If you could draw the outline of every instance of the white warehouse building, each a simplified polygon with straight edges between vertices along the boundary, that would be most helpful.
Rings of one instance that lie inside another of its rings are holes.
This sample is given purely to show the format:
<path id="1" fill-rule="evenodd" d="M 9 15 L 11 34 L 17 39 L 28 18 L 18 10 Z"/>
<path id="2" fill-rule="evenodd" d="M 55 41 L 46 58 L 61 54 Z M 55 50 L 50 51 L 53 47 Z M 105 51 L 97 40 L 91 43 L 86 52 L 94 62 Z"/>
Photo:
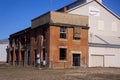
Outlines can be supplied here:
<path id="1" fill-rule="evenodd" d="M 89 48 L 88 65 L 90 67 L 120 67 L 120 18 L 110 10 L 102 4 L 102 0 L 78 0 L 78 1 L 71 4 L 67 6 L 67 12 L 71 14 L 85 15 L 89 16 L 89 22 L 88 26 L 90 27 L 89 32 Z"/>
<path id="2" fill-rule="evenodd" d="M 7 50 L 8 44 L 8 40 L 0 40 L 0 62 L 7 62 Z"/>

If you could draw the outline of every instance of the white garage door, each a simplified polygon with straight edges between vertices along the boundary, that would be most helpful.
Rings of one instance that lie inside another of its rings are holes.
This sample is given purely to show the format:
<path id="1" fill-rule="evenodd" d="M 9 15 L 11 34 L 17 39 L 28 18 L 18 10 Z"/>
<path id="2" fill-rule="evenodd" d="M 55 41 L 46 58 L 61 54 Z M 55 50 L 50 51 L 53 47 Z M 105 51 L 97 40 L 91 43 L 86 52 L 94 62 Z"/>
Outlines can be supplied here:
<path id="1" fill-rule="evenodd" d="M 115 56 L 105 56 L 104 59 L 104 63 L 105 63 L 104 67 L 115 67 Z"/>
<path id="2" fill-rule="evenodd" d="M 105 67 L 120 67 L 120 54 L 118 53 L 115 54 L 110 56 L 105 56 Z"/>
<path id="3" fill-rule="evenodd" d="M 92 55 L 91 58 L 91 63 L 92 67 L 103 67 L 104 57 L 105 56 L 101 56 L 95 55 L 96 56 Z"/>

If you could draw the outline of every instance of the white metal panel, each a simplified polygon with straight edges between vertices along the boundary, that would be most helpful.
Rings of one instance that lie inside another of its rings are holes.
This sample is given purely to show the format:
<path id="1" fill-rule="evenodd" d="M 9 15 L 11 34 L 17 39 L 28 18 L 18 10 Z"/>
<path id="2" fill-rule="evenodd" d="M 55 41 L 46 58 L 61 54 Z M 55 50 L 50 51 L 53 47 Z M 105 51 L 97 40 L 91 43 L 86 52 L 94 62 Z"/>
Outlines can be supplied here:
<path id="1" fill-rule="evenodd" d="M 92 67 L 103 67 L 104 61 L 103 56 L 93 56 L 92 54 L 91 59 L 91 63 Z"/>
<path id="2" fill-rule="evenodd" d="M 115 62 L 115 67 L 120 67 L 120 53 L 116 53 L 115 56 L 114 62 L 115 60 L 114 64 Z"/>
<path id="3" fill-rule="evenodd" d="M 120 54 L 118 53 L 113 53 L 116 55 L 110 56 L 105 56 L 104 58 L 105 62 L 103 63 L 105 63 L 105 67 L 120 67 Z"/>
<path id="4" fill-rule="evenodd" d="M 89 65 L 87 66 L 91 67 L 95 67 L 96 65 L 96 67 L 100 65 L 101 64 L 95 64 L 98 62 L 95 60 L 99 60 L 94 57 L 92 56 L 104 56 L 103 59 L 104 63 L 103 61 L 104 64 L 104 67 L 120 67 L 120 49 L 118 48 L 109 48 L 95 47 L 89 47 Z"/>
<path id="5" fill-rule="evenodd" d="M 115 56 L 104 56 L 104 67 L 115 67 Z"/>

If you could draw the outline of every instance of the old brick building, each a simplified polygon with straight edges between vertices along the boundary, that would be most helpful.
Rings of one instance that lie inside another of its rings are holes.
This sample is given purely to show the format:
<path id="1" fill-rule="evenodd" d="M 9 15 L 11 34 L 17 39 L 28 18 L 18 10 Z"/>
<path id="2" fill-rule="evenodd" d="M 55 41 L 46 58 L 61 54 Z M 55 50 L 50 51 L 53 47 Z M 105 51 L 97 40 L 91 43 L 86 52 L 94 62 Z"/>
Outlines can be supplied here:
<path id="1" fill-rule="evenodd" d="M 36 18 L 31 21 L 32 24 L 31 27 L 11 35 L 10 36 L 9 41 L 10 39 L 9 53 L 9 57 L 8 61 L 10 64 L 17 65 L 37 65 L 41 63 L 40 67 L 59 68 L 70 68 L 76 66 L 87 66 L 88 60 L 88 29 L 89 29 L 87 25 L 88 25 L 88 18 L 87 16 L 73 15 L 65 13 L 55 12 L 49 12 L 45 14 Z"/>

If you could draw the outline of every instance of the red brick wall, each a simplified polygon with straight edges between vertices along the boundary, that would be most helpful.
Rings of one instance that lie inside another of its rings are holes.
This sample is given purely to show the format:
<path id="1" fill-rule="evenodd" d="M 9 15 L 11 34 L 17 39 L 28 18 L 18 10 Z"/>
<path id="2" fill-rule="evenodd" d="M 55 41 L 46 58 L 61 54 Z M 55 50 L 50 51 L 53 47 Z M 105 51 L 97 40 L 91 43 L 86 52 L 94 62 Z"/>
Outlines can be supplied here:
<path id="1" fill-rule="evenodd" d="M 49 25 L 44 25 L 46 26 L 42 26 L 46 29 L 45 32 L 46 30 L 45 36 L 46 34 L 46 38 L 44 46 L 46 48 L 47 58 L 47 67 L 52 68 L 69 68 L 73 67 L 72 64 L 72 54 L 77 52 L 77 54 L 81 54 L 81 61 L 80 59 L 81 66 L 85 66 L 87 65 L 88 55 L 88 29 L 80 29 L 80 33 L 81 37 L 80 40 L 73 40 L 73 28 L 71 27 L 67 27 L 67 39 L 60 39 L 60 27 L 58 26 L 50 26 L 49 28 Z M 38 53 L 39 55 L 40 51 L 41 35 L 43 35 L 44 30 L 43 29 L 39 27 L 39 28 L 32 29 L 29 34 L 30 35 L 29 39 L 30 37 L 29 43 L 31 48 L 30 51 L 31 54 L 29 55 L 31 56 L 30 59 L 30 65 L 34 65 L 36 64 L 35 61 L 35 49 L 37 54 Z M 63 61 L 59 60 L 60 51 L 60 47 L 64 47 L 68 50 L 67 51 L 66 57 L 67 56 L 66 60 Z M 22 54 L 21 56 L 21 49 L 23 44 L 24 46 L 24 43 L 22 44 L 21 45 L 22 41 L 23 40 L 19 39 L 19 46 L 18 50 L 19 56 L 19 62 L 21 62 L 22 58 L 21 59 Z M 13 50 L 14 55 L 13 56 L 13 60 L 14 62 L 16 58 L 15 54 L 15 50 Z M 37 36 L 37 39 L 35 43 L 35 40 L 35 36 Z M 12 60 L 9 60 L 9 64 L 10 62 Z M 9 58 L 10 59 L 11 59 L 10 55 Z M 9 53 L 11 54 L 10 51 Z"/>
<path id="2" fill-rule="evenodd" d="M 81 66 L 85 66 L 87 65 L 87 61 L 88 57 L 87 59 L 88 53 L 88 30 L 86 29 L 81 29 L 80 33 L 81 35 L 81 39 L 79 40 L 73 40 L 73 28 L 67 28 L 67 39 L 63 40 L 64 39 L 60 39 L 60 27 L 55 26 L 51 26 L 50 29 L 50 49 L 49 47 L 50 53 L 49 51 L 50 57 L 49 55 L 50 59 L 49 61 L 50 63 L 49 67 L 54 68 L 65 68 L 63 67 L 67 68 L 72 67 L 72 51 L 77 51 L 77 52 L 79 51 L 82 57 L 81 58 Z M 64 46 L 67 47 L 67 60 L 65 61 L 60 61 L 59 58 L 59 52 L 60 54 L 59 50 L 60 46 Z"/>

